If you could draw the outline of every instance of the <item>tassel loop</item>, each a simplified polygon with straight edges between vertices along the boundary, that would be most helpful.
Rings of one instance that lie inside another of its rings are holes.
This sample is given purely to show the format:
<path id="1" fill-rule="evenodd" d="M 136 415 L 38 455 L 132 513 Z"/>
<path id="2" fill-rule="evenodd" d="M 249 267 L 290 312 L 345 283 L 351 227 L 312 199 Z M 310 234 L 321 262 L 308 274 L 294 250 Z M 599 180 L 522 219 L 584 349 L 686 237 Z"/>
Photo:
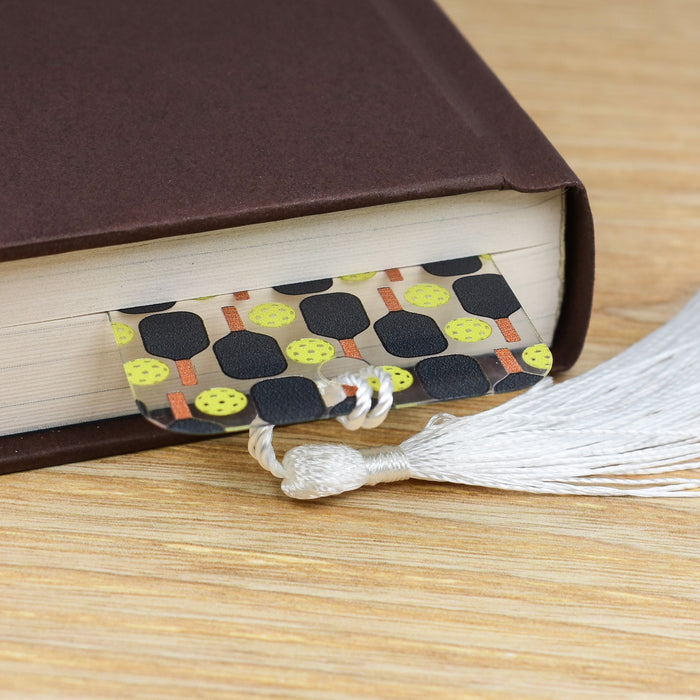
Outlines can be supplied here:
<path id="1" fill-rule="evenodd" d="M 274 426 L 256 417 L 249 428 L 248 450 L 261 466 L 278 478 L 283 479 L 282 488 L 287 495 L 297 498 L 313 498 L 341 493 L 364 485 L 410 478 L 406 460 L 399 457 L 400 448 L 389 448 L 373 459 L 372 450 L 367 450 L 367 460 L 358 451 L 346 446 L 322 445 L 310 445 L 294 448 L 288 452 L 282 463 L 278 460 L 272 442 Z M 368 365 L 357 372 L 347 374 L 319 383 L 319 389 L 327 405 L 335 405 L 345 397 L 344 387 L 356 387 L 355 406 L 349 415 L 336 418 L 349 430 L 376 427 L 383 422 L 393 402 L 393 381 L 390 375 L 380 367 Z M 372 407 L 373 389 L 369 383 L 371 377 L 379 381 L 376 404 Z"/>
<path id="2" fill-rule="evenodd" d="M 353 431 L 362 428 L 374 428 L 381 424 L 384 420 L 393 403 L 393 382 L 389 373 L 377 366 L 367 365 L 359 370 L 336 377 L 331 380 L 324 380 L 318 384 L 327 405 L 335 405 L 345 398 L 344 387 L 351 387 L 355 389 L 355 405 L 352 411 L 347 416 L 338 416 L 337 420 L 343 424 L 346 429 Z M 368 381 L 375 378 L 379 384 L 376 404 L 372 409 L 373 388 Z"/>

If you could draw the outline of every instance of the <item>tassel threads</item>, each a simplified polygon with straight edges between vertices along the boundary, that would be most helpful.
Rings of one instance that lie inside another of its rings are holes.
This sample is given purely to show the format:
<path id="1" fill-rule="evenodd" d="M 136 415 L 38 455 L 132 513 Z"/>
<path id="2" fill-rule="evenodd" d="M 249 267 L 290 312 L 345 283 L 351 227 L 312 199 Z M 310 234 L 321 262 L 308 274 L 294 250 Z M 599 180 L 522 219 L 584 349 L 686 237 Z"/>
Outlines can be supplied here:
<path id="1" fill-rule="evenodd" d="M 362 486 L 413 478 L 543 494 L 627 496 L 697 496 L 700 480 L 679 477 L 642 479 L 623 478 L 624 474 L 635 475 L 653 474 L 693 467 L 678 461 L 698 454 L 698 447 L 681 434 L 676 445 L 661 445 L 656 452 L 653 447 L 639 447 L 638 432 L 626 437 L 609 430 L 590 435 L 586 430 L 565 431 L 557 430 L 530 436 L 531 426 L 526 424 L 501 432 L 496 425 L 490 434 L 474 438 L 472 454 L 465 458 L 465 445 L 461 434 L 476 427 L 469 420 L 442 414 L 433 418 L 425 429 L 399 446 L 356 450 L 345 445 L 306 445 L 291 449 L 283 459 L 284 476 L 282 487 L 287 496 L 307 499 L 339 494 Z M 628 444 L 627 452 L 610 454 L 607 443 L 620 447 Z M 512 449 L 504 449 L 503 444 L 513 442 Z M 641 450 L 653 450 L 645 454 L 636 454 Z"/>
<path id="2" fill-rule="evenodd" d="M 687 330 L 695 327 L 700 316 L 700 293 L 683 310 L 663 327 L 614 358 L 587 373 L 558 384 L 545 380 L 507 403 L 477 415 L 459 418 L 445 414 L 433 417 L 424 430 L 397 446 L 358 451 L 346 446 L 321 445 L 293 448 L 279 465 L 285 493 L 296 498 L 312 498 L 340 493 L 363 485 L 413 478 L 547 494 L 663 496 L 700 496 L 700 479 L 648 476 L 700 468 L 700 363 L 700 345 Z"/>

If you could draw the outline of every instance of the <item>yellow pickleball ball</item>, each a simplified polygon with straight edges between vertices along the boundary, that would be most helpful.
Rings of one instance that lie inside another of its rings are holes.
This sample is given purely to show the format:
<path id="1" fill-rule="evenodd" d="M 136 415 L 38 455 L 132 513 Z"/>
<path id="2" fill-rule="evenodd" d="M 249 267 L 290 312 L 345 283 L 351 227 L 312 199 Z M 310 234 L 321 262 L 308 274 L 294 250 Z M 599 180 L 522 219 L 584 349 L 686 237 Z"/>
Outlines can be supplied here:
<path id="1" fill-rule="evenodd" d="M 430 283 L 423 283 L 414 285 L 407 289 L 404 295 L 407 301 L 413 305 L 425 308 L 431 308 L 443 305 L 449 301 L 450 297 L 449 291 L 442 286 Z"/>
<path id="2" fill-rule="evenodd" d="M 409 388 L 413 383 L 413 375 L 408 371 L 402 368 L 395 366 L 390 366 L 386 365 L 381 368 L 391 376 L 393 387 L 393 392 L 396 393 Z M 369 384 L 374 391 L 379 391 L 380 385 L 379 379 L 375 377 L 371 377 L 367 380 Z"/>
<path id="3" fill-rule="evenodd" d="M 270 302 L 257 305 L 249 312 L 248 316 L 251 321 L 257 325 L 270 328 L 276 328 L 291 324 L 296 318 L 296 313 L 294 309 L 286 304 L 274 302 Z"/>
<path id="4" fill-rule="evenodd" d="M 291 342 L 287 346 L 285 351 L 287 355 L 291 360 L 304 364 L 319 364 L 327 361 L 333 358 L 335 354 L 335 349 L 329 342 L 316 338 L 303 338 Z"/>
<path id="5" fill-rule="evenodd" d="M 532 367 L 539 369 L 548 371 L 552 368 L 553 360 L 552 354 L 549 348 L 544 344 L 538 344 L 527 347 L 523 352 L 522 357 L 525 362 Z"/>
<path id="6" fill-rule="evenodd" d="M 445 327 L 445 331 L 447 335 L 455 340 L 462 342 L 478 342 L 486 339 L 492 334 L 492 329 L 490 325 L 484 321 L 474 318 L 457 318 L 447 323 Z"/>
<path id="7" fill-rule="evenodd" d="M 166 380 L 170 374 L 170 369 L 166 364 L 158 360 L 151 358 L 139 358 L 128 362 L 123 365 L 126 372 L 129 383 L 134 385 L 143 386 L 154 385 Z"/>
<path id="8" fill-rule="evenodd" d="M 245 394 L 235 389 L 222 387 L 216 387 L 202 392 L 195 398 L 195 407 L 203 413 L 215 416 L 226 416 L 238 413 L 245 409 L 248 403 L 248 400 Z"/>
<path id="9" fill-rule="evenodd" d="M 117 345 L 122 346 L 127 344 L 132 341 L 135 335 L 134 330 L 126 324 L 119 322 L 113 322 L 111 325 L 112 329 Z"/>
<path id="10" fill-rule="evenodd" d="M 363 281 L 372 278 L 377 272 L 366 272 L 364 273 L 360 273 L 341 276 L 340 279 L 347 281 Z"/>

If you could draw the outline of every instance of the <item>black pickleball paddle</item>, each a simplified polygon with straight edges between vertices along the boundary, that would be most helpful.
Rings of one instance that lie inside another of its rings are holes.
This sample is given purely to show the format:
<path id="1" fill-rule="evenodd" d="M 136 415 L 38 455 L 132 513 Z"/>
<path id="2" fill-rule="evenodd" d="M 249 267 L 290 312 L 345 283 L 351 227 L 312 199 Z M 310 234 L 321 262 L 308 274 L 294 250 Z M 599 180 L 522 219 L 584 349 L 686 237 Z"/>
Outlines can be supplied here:
<path id="1" fill-rule="evenodd" d="M 520 336 L 508 318 L 522 307 L 503 277 L 496 274 L 486 274 L 475 276 L 458 278 L 452 285 L 454 291 L 464 310 L 475 315 L 493 319 L 507 342 L 516 342 L 520 340 Z"/>
<path id="2" fill-rule="evenodd" d="M 250 392 L 251 399 L 261 419 L 273 425 L 286 425 L 300 422 L 316 420 L 324 415 L 326 408 L 323 400 L 315 383 L 308 378 L 296 376 L 291 376 L 264 380 L 252 385 Z"/>
<path id="3" fill-rule="evenodd" d="M 377 289 L 390 313 L 374 322 L 374 329 L 382 344 L 389 354 L 399 357 L 416 357 L 440 353 L 446 349 L 448 345 L 447 341 L 434 320 L 429 316 L 406 311 L 402 309 L 393 291 L 387 287 Z"/>
<path id="4" fill-rule="evenodd" d="M 166 302 L 149 305 L 139 306 L 120 309 L 118 311 L 129 314 L 140 314 L 161 312 L 171 308 L 177 303 L 173 301 L 171 302 Z"/>
<path id="5" fill-rule="evenodd" d="M 445 277 L 470 274 L 479 271 L 482 266 L 482 262 L 479 256 L 464 257 L 431 263 L 427 263 L 422 266 L 425 271 L 435 276 Z"/>
<path id="6" fill-rule="evenodd" d="M 490 383 L 477 361 L 469 356 L 455 354 L 425 359 L 417 363 L 414 371 L 421 384 L 430 397 L 439 400 L 450 400 L 462 398 L 470 398 L 485 395 L 490 389 Z"/>
<path id="7" fill-rule="evenodd" d="M 325 291 L 332 286 L 333 280 L 329 278 L 314 280 L 303 282 L 276 286 L 272 288 L 281 294 L 290 295 L 298 295 L 313 294 Z"/>
<path id="8" fill-rule="evenodd" d="M 169 313 L 158 313 L 143 318 L 139 323 L 138 327 L 145 350 L 152 355 L 175 361 L 182 384 L 187 386 L 197 384 L 197 378 L 190 359 L 205 349 L 209 346 L 209 339 L 202 319 L 196 314 L 189 312 L 177 311 Z"/>
<path id="9" fill-rule="evenodd" d="M 215 434 L 219 434 L 225 432 L 225 427 L 219 424 L 209 421 L 192 417 L 194 418 L 186 418 L 177 420 L 166 426 L 168 430 L 196 435 Z"/>
<path id="10" fill-rule="evenodd" d="M 362 359 L 361 354 L 353 338 L 369 327 L 370 322 L 365 310 L 359 298 L 354 295 L 342 292 L 308 296 L 300 302 L 299 307 L 308 328 L 313 334 L 333 338 L 339 341 L 345 356 L 357 359 Z"/>
<path id="11" fill-rule="evenodd" d="M 213 350 L 221 369 L 227 376 L 238 379 L 251 379 L 274 376 L 286 370 L 287 362 L 276 340 L 270 336 L 246 330 L 238 312 L 234 306 L 221 308 L 231 332 L 214 343 Z"/>
<path id="12" fill-rule="evenodd" d="M 544 376 L 521 372 L 514 374 L 510 374 L 495 384 L 494 389 L 495 393 L 506 393 L 521 390 L 532 386 L 542 380 Z"/>

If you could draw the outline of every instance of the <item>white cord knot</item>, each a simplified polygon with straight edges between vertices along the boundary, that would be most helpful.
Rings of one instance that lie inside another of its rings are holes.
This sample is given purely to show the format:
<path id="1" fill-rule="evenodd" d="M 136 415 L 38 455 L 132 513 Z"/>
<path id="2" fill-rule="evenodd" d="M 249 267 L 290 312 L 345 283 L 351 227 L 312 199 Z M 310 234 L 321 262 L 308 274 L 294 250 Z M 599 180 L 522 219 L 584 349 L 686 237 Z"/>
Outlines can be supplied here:
<path id="1" fill-rule="evenodd" d="M 345 398 L 345 387 L 355 387 L 355 405 L 352 411 L 346 416 L 338 416 L 337 420 L 343 424 L 346 429 L 355 431 L 360 428 L 374 428 L 381 424 L 386 417 L 393 403 L 393 381 L 390 374 L 378 366 L 367 365 L 359 370 L 347 373 L 319 383 L 319 388 L 327 404 L 332 406 Z M 372 408 L 372 397 L 374 391 L 368 379 L 374 379 L 378 381 L 378 387 L 376 405 Z"/>
<path id="2" fill-rule="evenodd" d="M 392 447 L 357 450 L 345 445 L 308 445 L 296 447 L 287 452 L 282 463 L 284 474 L 282 489 L 288 496 L 300 499 L 311 499 L 338 494 L 364 486 L 409 479 L 411 475 L 408 459 L 401 448 Z"/>

